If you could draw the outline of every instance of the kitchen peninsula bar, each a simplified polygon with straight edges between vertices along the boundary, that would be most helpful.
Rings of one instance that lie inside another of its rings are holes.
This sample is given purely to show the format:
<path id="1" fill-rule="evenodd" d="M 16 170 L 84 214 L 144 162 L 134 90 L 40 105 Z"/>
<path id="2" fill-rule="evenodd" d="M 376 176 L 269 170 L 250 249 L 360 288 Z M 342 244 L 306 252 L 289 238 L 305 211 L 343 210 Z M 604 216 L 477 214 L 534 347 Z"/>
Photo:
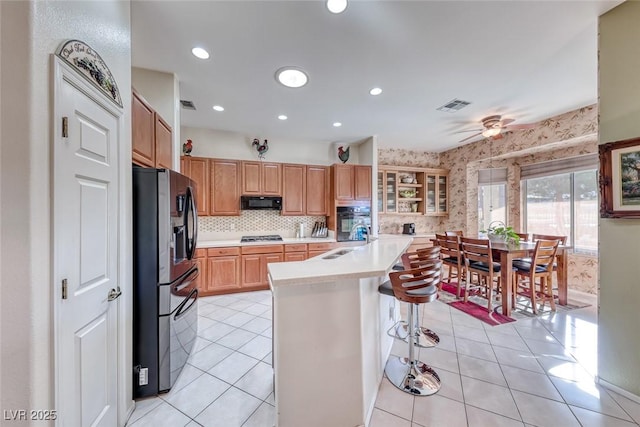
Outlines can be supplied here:
<path id="1" fill-rule="evenodd" d="M 273 293 L 273 363 L 275 379 L 276 426 L 281 427 L 354 427 L 367 425 L 383 375 L 385 364 L 394 340 L 386 334 L 399 310 L 395 299 L 378 294 L 378 285 L 387 279 L 387 273 L 413 240 L 409 237 L 399 236 L 381 238 L 363 246 L 335 249 L 319 256 L 300 262 L 272 263 L 268 265 L 270 287 Z"/>

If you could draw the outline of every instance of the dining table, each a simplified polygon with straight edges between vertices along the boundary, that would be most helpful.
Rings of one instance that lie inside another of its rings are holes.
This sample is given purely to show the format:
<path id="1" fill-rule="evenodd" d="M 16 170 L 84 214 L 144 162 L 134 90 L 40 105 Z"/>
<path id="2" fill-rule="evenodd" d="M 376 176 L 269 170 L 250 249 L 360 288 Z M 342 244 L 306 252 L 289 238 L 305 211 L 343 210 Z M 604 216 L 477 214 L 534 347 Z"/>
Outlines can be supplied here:
<path id="1" fill-rule="evenodd" d="M 511 297 L 513 277 L 513 259 L 522 258 L 532 257 L 534 253 L 536 244 L 535 242 L 522 241 L 517 244 L 513 243 L 507 243 L 503 241 L 492 241 L 491 246 L 494 260 L 500 262 L 501 267 L 500 272 L 502 315 L 511 316 Z M 565 245 L 559 245 L 556 255 L 557 261 L 558 303 L 561 305 L 567 305 L 567 253 L 570 247 Z"/>

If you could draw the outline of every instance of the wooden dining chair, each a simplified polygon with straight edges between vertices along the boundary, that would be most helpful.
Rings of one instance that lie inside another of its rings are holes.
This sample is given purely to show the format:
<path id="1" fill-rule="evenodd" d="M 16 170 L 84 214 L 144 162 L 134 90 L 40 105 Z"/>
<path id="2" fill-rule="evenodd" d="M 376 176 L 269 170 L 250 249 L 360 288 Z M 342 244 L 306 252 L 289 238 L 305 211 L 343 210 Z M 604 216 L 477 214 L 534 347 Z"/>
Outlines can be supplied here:
<path id="1" fill-rule="evenodd" d="M 488 311 L 492 312 L 492 298 L 494 283 L 499 287 L 500 273 L 501 267 L 499 263 L 493 261 L 491 243 L 489 239 L 481 239 L 460 237 L 460 246 L 465 265 L 466 280 L 464 296 L 464 301 L 468 302 L 469 290 L 472 288 L 481 288 L 488 302 Z M 477 283 L 471 280 L 474 273 L 477 275 Z"/>
<path id="2" fill-rule="evenodd" d="M 519 240 L 524 242 L 529 241 L 529 235 L 528 233 L 524 233 L 516 232 L 515 234 L 521 239 Z"/>
<path id="3" fill-rule="evenodd" d="M 513 263 L 516 278 L 512 294 L 512 306 L 515 307 L 516 301 L 516 294 L 528 297 L 531 301 L 534 315 L 538 313 L 537 306 L 538 301 L 542 301 L 542 308 L 544 308 L 545 303 L 548 299 L 552 310 L 556 310 L 552 289 L 553 273 L 553 266 L 560 240 L 551 240 L 537 239 L 534 251 L 532 258 L 532 262 L 523 262 L 514 260 Z"/>
<path id="4" fill-rule="evenodd" d="M 459 236 L 451 236 L 436 234 L 436 238 L 437 244 L 441 247 L 440 252 L 443 264 L 447 266 L 447 273 L 446 277 L 443 277 L 442 281 L 450 284 L 453 278 L 457 279 L 457 284 L 456 297 L 460 297 L 462 279 L 464 272 L 464 263 L 460 248 Z"/>
<path id="5" fill-rule="evenodd" d="M 448 236 L 456 236 L 461 237 L 464 235 L 462 230 L 455 230 L 451 231 L 445 231 L 445 235 Z"/>

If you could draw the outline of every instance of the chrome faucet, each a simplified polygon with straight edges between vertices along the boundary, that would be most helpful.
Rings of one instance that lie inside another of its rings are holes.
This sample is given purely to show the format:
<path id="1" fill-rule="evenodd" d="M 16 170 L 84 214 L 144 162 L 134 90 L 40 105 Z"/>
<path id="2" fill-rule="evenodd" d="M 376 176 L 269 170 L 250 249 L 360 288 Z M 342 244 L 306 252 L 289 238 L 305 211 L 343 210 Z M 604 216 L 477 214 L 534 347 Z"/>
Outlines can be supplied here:
<path id="1" fill-rule="evenodd" d="M 360 222 L 355 224 L 354 225 L 351 230 L 349 237 L 350 240 L 356 240 L 355 238 L 357 234 L 358 230 L 363 229 L 364 231 L 366 244 L 370 243 L 370 236 L 371 230 L 370 226 L 368 226 L 364 223 Z"/>

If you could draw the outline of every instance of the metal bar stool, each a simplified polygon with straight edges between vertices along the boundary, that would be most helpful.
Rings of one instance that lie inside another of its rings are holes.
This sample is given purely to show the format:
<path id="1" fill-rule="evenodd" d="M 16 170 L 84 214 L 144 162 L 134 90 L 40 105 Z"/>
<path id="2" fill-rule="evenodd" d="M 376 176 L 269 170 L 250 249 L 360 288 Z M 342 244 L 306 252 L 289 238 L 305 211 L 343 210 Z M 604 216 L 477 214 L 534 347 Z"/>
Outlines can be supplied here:
<path id="1" fill-rule="evenodd" d="M 407 342 L 410 336 L 414 337 L 414 344 L 419 347 L 428 348 L 436 346 L 440 340 L 439 336 L 433 331 L 420 325 L 419 316 L 416 315 L 414 319 L 414 329 L 415 333 L 412 336 L 409 331 L 408 323 L 402 320 L 397 321 L 387 332 L 389 336 L 403 340 Z M 420 249 L 416 252 L 404 253 L 402 259 L 403 270 L 407 270 L 420 267 L 423 263 L 440 259 L 440 247 L 435 246 L 427 248 Z M 392 287 L 391 281 L 387 280 L 379 286 L 378 291 L 382 294 L 395 297 Z"/>
<path id="2" fill-rule="evenodd" d="M 440 259 L 423 261 L 421 267 L 401 272 L 393 272 L 389 274 L 394 294 L 397 299 L 410 304 L 408 316 L 409 336 L 413 336 L 417 333 L 414 320 L 418 315 L 418 305 L 434 301 L 437 297 L 438 286 L 441 280 L 442 268 L 442 263 Z M 418 360 L 415 351 L 415 339 L 409 339 L 409 357 L 390 357 L 385 367 L 385 373 L 391 383 L 400 389 L 410 394 L 423 396 L 432 395 L 440 389 L 441 381 L 437 373 L 429 366 Z"/>

